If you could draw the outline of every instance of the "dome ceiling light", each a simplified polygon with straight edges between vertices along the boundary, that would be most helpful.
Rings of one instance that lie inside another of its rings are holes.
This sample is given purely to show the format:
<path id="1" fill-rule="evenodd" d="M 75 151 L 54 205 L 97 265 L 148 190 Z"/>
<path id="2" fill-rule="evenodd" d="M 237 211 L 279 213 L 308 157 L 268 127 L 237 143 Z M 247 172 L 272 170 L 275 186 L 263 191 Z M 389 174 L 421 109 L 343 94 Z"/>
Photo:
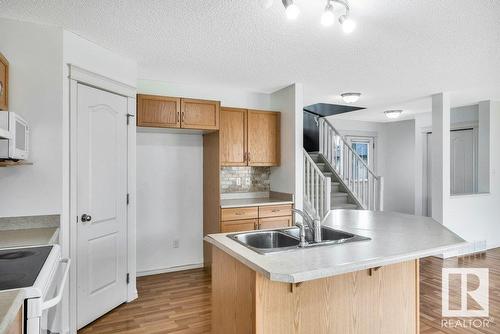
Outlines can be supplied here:
<path id="1" fill-rule="evenodd" d="M 395 119 L 400 117 L 403 111 L 404 110 L 388 110 L 384 112 L 387 118 L 391 119 Z"/>
<path id="2" fill-rule="evenodd" d="M 354 103 L 358 101 L 361 95 L 361 93 L 347 92 L 349 93 L 342 93 L 341 96 L 344 102 L 349 103 Z"/>
<path id="3" fill-rule="evenodd" d="M 339 16 L 338 21 L 341 25 L 344 33 L 348 34 L 354 31 L 356 27 L 356 23 L 350 16 L 350 8 L 348 0 L 326 0 L 326 5 L 323 13 L 321 17 L 321 24 L 326 27 L 333 25 L 335 20 L 334 7 L 339 7 L 339 6 L 344 8 L 344 14 Z M 285 8 L 285 12 L 288 19 L 293 20 L 297 18 L 300 13 L 300 9 L 295 2 L 297 0 L 282 0 L 283 5 Z M 260 0 L 261 6 L 266 9 L 271 7 L 273 0 Z"/>

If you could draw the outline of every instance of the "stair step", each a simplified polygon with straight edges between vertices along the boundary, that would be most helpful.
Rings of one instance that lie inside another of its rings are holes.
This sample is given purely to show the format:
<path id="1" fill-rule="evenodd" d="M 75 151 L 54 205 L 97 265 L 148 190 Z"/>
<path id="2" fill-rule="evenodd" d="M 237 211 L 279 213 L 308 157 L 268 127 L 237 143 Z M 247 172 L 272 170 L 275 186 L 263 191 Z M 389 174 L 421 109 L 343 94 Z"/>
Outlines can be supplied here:
<path id="1" fill-rule="evenodd" d="M 344 192 L 332 192 L 331 195 L 332 198 L 341 198 L 348 197 L 348 194 Z"/>
<path id="2" fill-rule="evenodd" d="M 344 204 L 336 204 L 331 207 L 331 209 L 335 210 L 336 209 L 358 209 L 358 206 L 356 204 L 346 203 Z"/>

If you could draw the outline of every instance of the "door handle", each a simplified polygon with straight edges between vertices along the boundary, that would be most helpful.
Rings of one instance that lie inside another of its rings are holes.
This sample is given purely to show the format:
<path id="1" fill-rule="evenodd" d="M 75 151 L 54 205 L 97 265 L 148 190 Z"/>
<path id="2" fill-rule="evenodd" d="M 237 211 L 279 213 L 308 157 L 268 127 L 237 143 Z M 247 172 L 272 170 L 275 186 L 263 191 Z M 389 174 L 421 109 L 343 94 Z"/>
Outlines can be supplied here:
<path id="1" fill-rule="evenodd" d="M 92 218 L 91 216 L 87 214 L 83 214 L 81 217 L 81 222 L 90 222 Z"/>

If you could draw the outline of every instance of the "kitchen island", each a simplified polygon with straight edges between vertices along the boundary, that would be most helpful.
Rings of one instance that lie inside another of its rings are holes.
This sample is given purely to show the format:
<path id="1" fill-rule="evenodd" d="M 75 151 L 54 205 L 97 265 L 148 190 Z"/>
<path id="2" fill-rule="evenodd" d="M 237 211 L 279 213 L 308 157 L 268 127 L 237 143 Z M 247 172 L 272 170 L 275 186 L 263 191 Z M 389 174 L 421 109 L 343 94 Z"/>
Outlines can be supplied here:
<path id="1" fill-rule="evenodd" d="M 376 333 L 387 334 L 418 333 L 419 313 L 419 258 L 443 253 L 465 245 L 464 240 L 430 218 L 393 213 L 351 210 L 337 210 L 331 211 L 322 225 L 339 230 L 370 238 L 370 240 L 326 246 L 309 247 L 262 255 L 229 238 L 224 234 L 209 235 L 204 239 L 213 246 L 212 274 L 212 330 L 216 333 L 288 333 Z"/>

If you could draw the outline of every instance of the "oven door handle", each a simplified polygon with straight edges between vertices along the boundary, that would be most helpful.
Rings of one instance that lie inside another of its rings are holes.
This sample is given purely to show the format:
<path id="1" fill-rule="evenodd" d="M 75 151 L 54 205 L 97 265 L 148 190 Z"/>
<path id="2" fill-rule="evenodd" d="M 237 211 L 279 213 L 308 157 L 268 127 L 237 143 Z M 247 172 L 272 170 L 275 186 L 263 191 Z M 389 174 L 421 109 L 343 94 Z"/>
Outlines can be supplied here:
<path id="1" fill-rule="evenodd" d="M 61 300 L 63 295 L 64 289 L 68 275 L 70 266 L 71 264 L 71 259 L 67 258 L 65 258 L 60 260 L 60 263 L 65 263 L 66 265 L 64 273 L 58 286 L 59 287 L 58 292 L 56 296 L 48 300 L 43 302 L 40 309 L 45 310 L 51 308 L 58 304 Z"/>

